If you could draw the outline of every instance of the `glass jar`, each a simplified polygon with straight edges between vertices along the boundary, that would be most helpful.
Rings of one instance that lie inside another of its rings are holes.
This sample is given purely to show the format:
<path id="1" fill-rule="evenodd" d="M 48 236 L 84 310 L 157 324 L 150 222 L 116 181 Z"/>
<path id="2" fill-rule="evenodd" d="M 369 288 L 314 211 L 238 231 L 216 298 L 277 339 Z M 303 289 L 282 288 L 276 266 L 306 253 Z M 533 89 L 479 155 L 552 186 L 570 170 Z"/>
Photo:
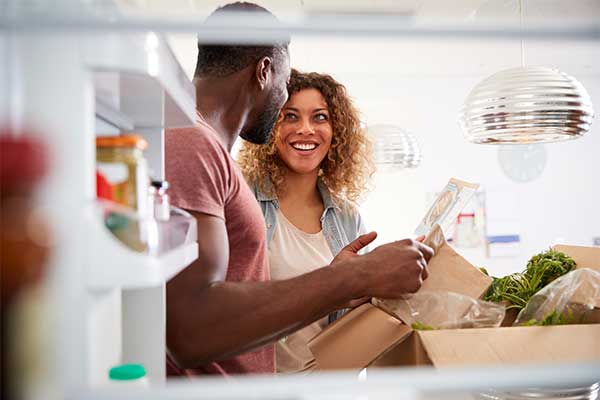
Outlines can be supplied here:
<path id="1" fill-rule="evenodd" d="M 148 229 L 146 218 L 150 215 L 147 194 L 149 181 L 147 164 L 142 151 L 148 147 L 145 139 L 138 135 L 129 134 L 120 136 L 102 137 L 96 138 L 96 155 L 98 175 L 104 177 L 110 186 L 112 199 L 116 203 L 128 207 L 136 214 L 131 219 L 125 210 L 120 211 L 116 208 L 105 215 L 105 225 L 113 235 L 130 248 L 138 252 L 146 252 L 148 248 Z"/>
<path id="2" fill-rule="evenodd" d="M 143 150 L 147 148 L 147 142 L 140 135 L 123 135 L 111 137 L 97 137 L 96 142 L 96 151 L 97 167 L 99 171 L 108 181 L 112 188 L 114 201 L 121 204 L 134 209 L 142 215 L 146 215 L 147 207 L 148 170 L 146 161 L 143 155 Z"/>

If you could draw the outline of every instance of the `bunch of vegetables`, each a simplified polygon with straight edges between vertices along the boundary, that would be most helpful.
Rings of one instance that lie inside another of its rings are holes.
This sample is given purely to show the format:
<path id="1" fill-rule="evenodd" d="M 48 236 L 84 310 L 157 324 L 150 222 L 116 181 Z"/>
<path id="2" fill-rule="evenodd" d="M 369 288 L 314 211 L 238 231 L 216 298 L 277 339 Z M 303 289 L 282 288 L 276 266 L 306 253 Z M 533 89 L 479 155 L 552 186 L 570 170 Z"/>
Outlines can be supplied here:
<path id="1" fill-rule="evenodd" d="M 564 275 L 574 269 L 576 264 L 572 258 L 563 253 L 550 249 L 532 257 L 527 264 L 525 271 L 509 275 L 502 278 L 493 277 L 493 281 L 483 300 L 495 302 L 503 302 L 507 303 L 507 309 L 513 309 L 521 310 L 527 303 L 534 294 L 557 278 Z"/>
<path id="2" fill-rule="evenodd" d="M 523 326 L 538 326 L 559 325 L 563 325 L 575 323 L 576 321 L 570 308 L 566 313 L 561 313 L 555 310 L 546 315 L 543 319 L 539 320 L 533 319 L 527 321 L 521 324 Z M 579 323 L 584 322 L 582 321 L 578 321 Z"/>
<path id="3" fill-rule="evenodd" d="M 418 321 L 413 323 L 412 322 L 411 326 L 413 330 L 435 330 L 435 328 L 429 325 L 427 325 L 421 322 Z"/>

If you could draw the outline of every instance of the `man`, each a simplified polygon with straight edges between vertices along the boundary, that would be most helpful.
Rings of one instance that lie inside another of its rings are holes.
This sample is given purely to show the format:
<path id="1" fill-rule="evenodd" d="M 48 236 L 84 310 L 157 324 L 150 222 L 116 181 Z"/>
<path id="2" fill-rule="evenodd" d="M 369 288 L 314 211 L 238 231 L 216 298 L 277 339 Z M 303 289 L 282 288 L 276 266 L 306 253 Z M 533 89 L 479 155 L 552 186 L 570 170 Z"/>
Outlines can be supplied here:
<path id="1" fill-rule="evenodd" d="M 343 249 L 331 265 L 289 280 L 270 281 L 266 248 L 266 228 L 260 208 L 229 153 L 238 136 L 255 143 L 265 143 L 287 98 L 286 83 L 290 74 L 288 42 L 269 46 L 217 46 L 200 44 L 194 81 L 197 97 L 198 124 L 191 128 L 177 129 L 166 132 L 166 171 L 174 204 L 189 211 L 197 219 L 199 258 L 167 284 L 167 326 L 168 372 L 172 375 L 203 373 L 236 374 L 241 373 L 273 373 L 275 369 L 272 342 L 347 305 L 354 299 L 373 297 L 394 298 L 417 290 L 427 275 L 426 265 L 433 251 L 419 242 L 407 240 L 379 246 L 367 255 L 358 256 L 357 252 L 376 238 L 374 232 L 362 236 Z M 265 9 L 249 3 L 236 3 L 217 10 L 210 18 L 229 10 L 251 11 L 270 16 Z"/>

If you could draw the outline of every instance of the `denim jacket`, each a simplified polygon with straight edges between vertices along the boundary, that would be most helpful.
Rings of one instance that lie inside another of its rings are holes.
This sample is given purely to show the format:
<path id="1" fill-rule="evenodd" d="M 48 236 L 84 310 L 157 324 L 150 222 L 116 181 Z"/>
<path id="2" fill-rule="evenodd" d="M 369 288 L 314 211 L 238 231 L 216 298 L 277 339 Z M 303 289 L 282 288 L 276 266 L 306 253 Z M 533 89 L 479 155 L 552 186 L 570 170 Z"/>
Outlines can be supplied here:
<path id="1" fill-rule="evenodd" d="M 324 211 L 320 219 L 323 232 L 330 249 L 334 257 L 339 253 L 341 249 L 362 234 L 366 232 L 362 219 L 358 211 L 344 212 L 332 199 L 327 187 L 319 180 L 317 185 L 324 204 Z M 253 187 L 253 191 L 259 203 L 264 216 L 267 228 L 267 242 L 269 245 L 273 237 L 277 219 L 277 213 L 276 212 L 279 207 L 279 202 L 276 195 L 267 195 L 261 191 L 257 187 Z"/>
<path id="2" fill-rule="evenodd" d="M 339 253 L 341 249 L 362 234 L 367 232 L 359 212 L 357 211 L 344 212 L 332 199 L 328 189 L 319 178 L 317 185 L 324 204 L 324 211 L 320 219 L 323 232 L 330 249 L 334 257 Z M 271 243 L 277 221 L 277 210 L 279 207 L 279 202 L 276 195 L 268 195 L 259 190 L 258 187 L 253 187 L 254 194 L 261 208 L 265 219 L 267 230 L 267 244 Z M 349 310 L 343 309 L 330 314 L 328 320 L 330 324 Z M 362 253 L 368 250 L 363 249 Z M 268 180 L 267 185 L 271 185 Z"/>

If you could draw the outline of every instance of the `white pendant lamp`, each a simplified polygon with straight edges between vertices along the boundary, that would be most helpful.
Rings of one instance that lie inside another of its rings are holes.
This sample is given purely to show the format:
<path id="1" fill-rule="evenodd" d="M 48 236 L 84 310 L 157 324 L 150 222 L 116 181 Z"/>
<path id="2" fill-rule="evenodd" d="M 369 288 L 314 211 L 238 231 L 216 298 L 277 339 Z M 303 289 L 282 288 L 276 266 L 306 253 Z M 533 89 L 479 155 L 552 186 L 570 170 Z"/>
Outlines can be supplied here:
<path id="1" fill-rule="evenodd" d="M 574 78 L 560 71 L 543 67 L 520 67 L 499 72 L 485 79 L 476 86 L 467 97 L 461 114 L 460 121 L 465 137 L 470 142 L 483 144 L 532 143 L 553 142 L 577 138 L 587 133 L 590 129 L 594 114 L 590 97 L 584 87 Z"/>
<path id="2" fill-rule="evenodd" d="M 378 125 L 369 125 L 367 129 L 374 143 L 374 157 L 376 165 L 392 170 L 399 170 L 418 167 L 422 160 L 422 155 L 420 146 L 415 136 L 400 127 L 392 125 L 376 124 Z"/>
<path id="3" fill-rule="evenodd" d="M 591 99 L 583 85 L 573 77 L 559 70 L 543 67 L 524 67 L 524 46 L 521 40 L 521 67 L 504 70 L 485 79 L 475 86 L 465 101 L 459 120 L 464 136 L 468 141 L 479 144 L 519 144 L 553 142 L 578 138 L 587 133 L 590 129 L 594 115 Z M 521 24 L 523 18 L 522 1 L 519 1 Z"/>

